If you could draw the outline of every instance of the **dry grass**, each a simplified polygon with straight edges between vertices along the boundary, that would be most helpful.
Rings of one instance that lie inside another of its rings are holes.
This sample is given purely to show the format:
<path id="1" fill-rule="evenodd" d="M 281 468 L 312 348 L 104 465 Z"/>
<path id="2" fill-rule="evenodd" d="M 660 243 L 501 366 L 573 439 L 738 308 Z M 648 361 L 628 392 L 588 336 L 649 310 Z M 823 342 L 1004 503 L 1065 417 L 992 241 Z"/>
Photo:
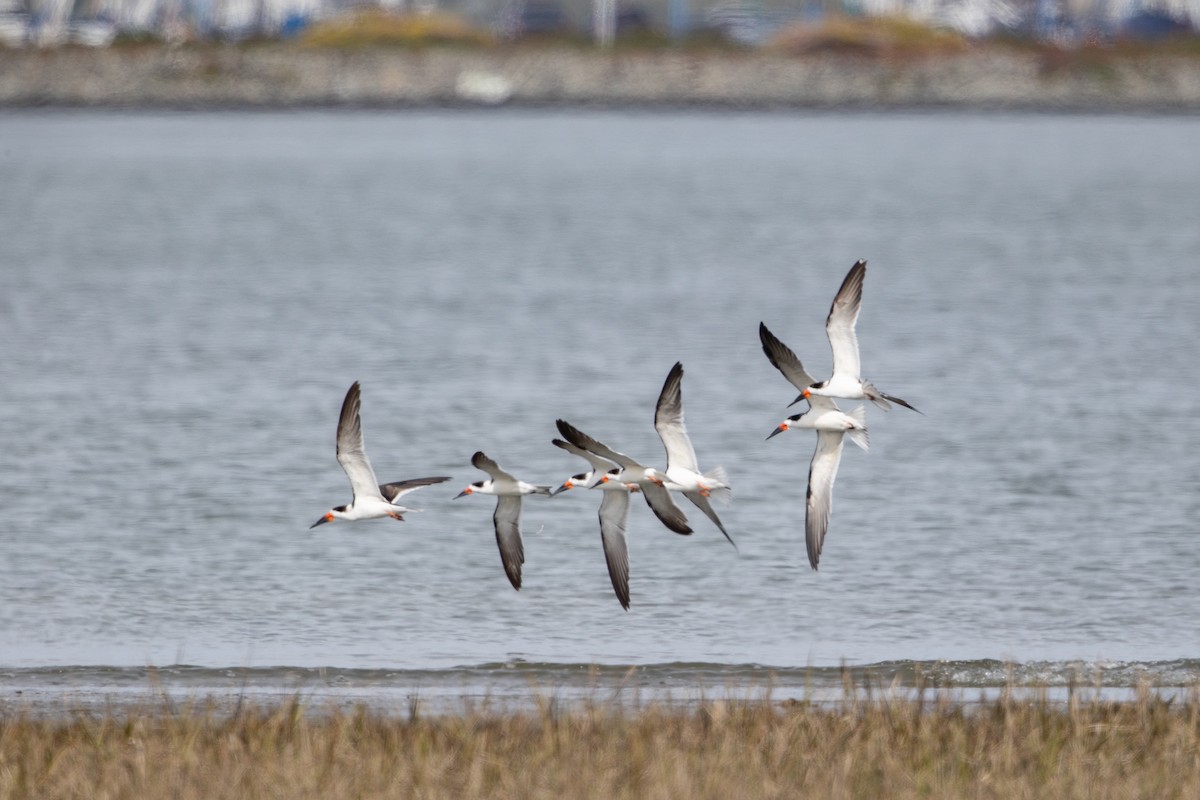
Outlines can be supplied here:
<path id="1" fill-rule="evenodd" d="M 690 798 L 1022 798 L 1155 799 L 1200 797 L 1200 693 L 1171 703 L 1144 692 L 1136 702 L 1051 704 L 1043 700 L 1001 700 L 981 706 L 947 702 L 848 700 L 834 707 L 760 702 L 708 702 L 685 709 L 654 706 L 633 711 L 596 704 L 565 710 L 543 703 L 541 713 L 468 712 L 452 716 L 400 719 L 365 711 L 310 714 L 299 702 L 230 714 L 210 710 L 125 712 L 45 720 L 22 715 L 0 717 L 0 798 L 343 798 Z"/>
<path id="2" fill-rule="evenodd" d="M 474 26 L 462 17 L 442 12 L 423 14 L 392 14 L 373 8 L 356 13 L 343 15 L 314 26 L 305 32 L 299 41 L 306 46 L 348 48 L 390 46 L 417 47 L 433 45 L 487 45 L 494 42 L 490 32 Z"/>

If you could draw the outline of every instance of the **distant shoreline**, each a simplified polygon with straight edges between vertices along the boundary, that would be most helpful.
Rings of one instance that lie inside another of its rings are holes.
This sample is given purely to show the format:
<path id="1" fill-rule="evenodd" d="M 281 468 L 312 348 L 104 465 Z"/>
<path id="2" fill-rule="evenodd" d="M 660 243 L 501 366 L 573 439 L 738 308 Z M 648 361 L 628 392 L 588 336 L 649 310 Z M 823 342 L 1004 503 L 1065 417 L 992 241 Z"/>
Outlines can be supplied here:
<path id="1" fill-rule="evenodd" d="M 996 48 L 895 59 L 836 54 L 794 56 L 758 51 L 617 50 L 608 52 L 566 47 L 456 48 L 449 47 L 333 49 L 276 44 L 183 46 L 141 45 L 102 49 L 0 50 L 0 108 L 215 110 L 358 108 L 379 109 L 471 107 L 780 110 L 961 110 L 1045 112 L 1200 114 L 1200 58 L 1173 56 L 1113 57 L 1099 61 Z"/>

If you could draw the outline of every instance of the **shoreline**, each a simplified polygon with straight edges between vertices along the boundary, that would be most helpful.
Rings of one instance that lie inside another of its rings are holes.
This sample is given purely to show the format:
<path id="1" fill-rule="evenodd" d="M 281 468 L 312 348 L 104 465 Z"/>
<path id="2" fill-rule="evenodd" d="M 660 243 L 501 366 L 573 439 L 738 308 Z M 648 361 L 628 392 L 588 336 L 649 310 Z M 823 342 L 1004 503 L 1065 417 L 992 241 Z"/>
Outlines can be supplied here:
<path id="1" fill-rule="evenodd" d="M 896 59 L 827 54 L 795 56 L 766 52 L 620 50 L 607 52 L 559 47 L 401 49 L 384 47 L 343 50 L 274 43 L 253 45 L 127 46 L 98 50 L 0 50 L 0 109 L 217 110 L 358 109 L 375 110 L 492 108 L 656 111 L 660 110 L 918 112 L 966 111 L 1191 115 L 1200 113 L 1200 58 L 1173 55 L 1057 60 L 1038 53 L 990 47 L 963 52 Z"/>
<path id="2" fill-rule="evenodd" d="M 203 702 L 226 711 L 249 702 L 268 707 L 299 699 L 311 708 L 366 706 L 385 715 L 401 714 L 419 704 L 423 714 L 454 715 L 466 705 L 483 703 L 509 711 L 526 710 L 549 698 L 567 708 L 599 702 L 638 707 L 648 702 L 686 709 L 714 699 L 769 703 L 807 703 L 826 708 L 848 699 L 886 698 L 907 703 L 924 697 L 966 708 L 1007 697 L 1061 704 L 1077 699 L 1122 703 L 1147 695 L 1163 698 L 1200 696 L 1195 659 L 1138 663 L 1035 662 L 1020 664 L 989 660 L 978 662 L 884 662 L 872 664 L 784 668 L 753 664 L 732 665 L 681 663 L 632 665 L 618 664 L 499 662 L 441 669 L 389 667 L 205 667 L 185 664 L 134 667 L 84 666 L 0 668 L 0 714 L 17 710 L 53 716 L 66 712 Z"/>

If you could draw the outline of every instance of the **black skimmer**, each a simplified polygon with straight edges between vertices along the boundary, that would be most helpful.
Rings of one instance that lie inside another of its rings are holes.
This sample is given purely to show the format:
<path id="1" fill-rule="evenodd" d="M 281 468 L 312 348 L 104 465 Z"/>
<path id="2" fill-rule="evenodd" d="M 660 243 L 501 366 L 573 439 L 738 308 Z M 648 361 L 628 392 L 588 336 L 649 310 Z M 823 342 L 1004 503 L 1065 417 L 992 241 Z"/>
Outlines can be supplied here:
<path id="1" fill-rule="evenodd" d="M 690 535 L 692 531 L 683 512 L 674 501 L 665 487 L 666 475 L 652 467 L 646 467 L 633 459 L 606 446 L 563 420 L 559 419 L 556 424 L 563 437 L 574 445 L 619 465 L 600 477 L 601 481 L 637 485 L 646 499 L 649 506 L 662 523 L 674 532 L 684 535 Z"/>
<path id="2" fill-rule="evenodd" d="M 790 417 L 779 425 L 767 438 L 794 428 L 816 430 L 818 435 L 816 448 L 810 463 L 806 507 L 806 542 L 809 561 L 813 569 L 817 569 L 831 514 L 833 486 L 840 463 L 845 435 L 849 436 L 854 443 L 866 450 L 869 446 L 864 406 L 859 406 L 848 414 L 841 411 L 831 397 L 809 395 L 809 411 Z M 760 323 L 759 333 L 764 352 L 773 365 L 797 388 L 804 388 L 812 384 L 812 379 L 793 352 Z"/>
<path id="3" fill-rule="evenodd" d="M 490 479 L 472 483 L 455 498 L 477 493 L 497 496 L 497 503 L 493 518 L 496 538 L 505 572 L 513 587 L 519 591 L 521 587 L 521 569 L 524 562 L 524 553 L 520 530 L 520 522 L 522 507 L 522 496 L 535 493 L 549 495 L 552 487 L 526 483 L 500 468 L 496 462 L 480 451 L 474 454 L 471 461 L 472 465 L 490 475 Z"/>
<path id="4" fill-rule="evenodd" d="M 861 377 L 860 355 L 855 328 L 860 309 L 867 260 L 859 260 L 850 269 L 832 303 L 826 323 L 826 330 L 833 354 L 833 372 L 829 379 L 804 387 L 795 402 L 817 396 L 854 400 L 865 399 L 886 410 L 894 403 L 918 411 L 906 401 L 882 392 Z"/>
<path id="5" fill-rule="evenodd" d="M 602 498 L 598 513 L 603 549 L 611 582 L 615 593 L 623 608 L 627 610 L 630 606 L 627 528 L 630 493 L 638 491 L 637 484 L 600 480 L 613 465 L 586 450 L 559 439 L 553 439 L 552 444 L 587 460 L 593 466 L 593 470 L 576 475 L 564 482 L 555 492 L 567 491 L 577 486 L 601 490 Z"/>
<path id="6" fill-rule="evenodd" d="M 348 390 L 342 406 L 337 431 L 337 459 L 351 482 L 352 502 L 348 505 L 339 506 L 330 510 L 309 528 L 337 520 L 353 521 L 389 517 L 401 521 L 405 512 L 417 510 L 407 508 L 397 502 L 404 495 L 422 487 L 450 480 L 447 476 L 421 478 L 379 485 L 365 453 L 360 415 L 360 384 L 356 381 Z"/>
<path id="7" fill-rule="evenodd" d="M 656 405 L 654 425 L 665 448 L 667 457 L 666 484 L 667 489 L 681 492 L 713 522 L 732 545 L 737 548 L 709 501 L 710 496 L 727 503 L 732 495 L 724 469 L 720 466 L 704 474 L 699 471 L 698 461 L 685 425 L 681 391 L 683 368 L 681 362 L 676 362 L 666 378 Z"/>

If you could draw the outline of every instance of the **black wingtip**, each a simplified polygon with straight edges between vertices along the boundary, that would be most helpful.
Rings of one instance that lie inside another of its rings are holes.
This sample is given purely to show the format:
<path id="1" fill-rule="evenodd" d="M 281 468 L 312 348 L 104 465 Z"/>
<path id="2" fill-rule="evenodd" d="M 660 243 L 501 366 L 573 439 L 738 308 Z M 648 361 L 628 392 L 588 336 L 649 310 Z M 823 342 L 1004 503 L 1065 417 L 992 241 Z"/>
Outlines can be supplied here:
<path id="1" fill-rule="evenodd" d="M 676 361 L 664 381 L 663 387 L 660 393 L 660 401 L 673 387 L 681 384 L 683 375 L 683 367 L 681 361 Z"/>
<path id="2" fill-rule="evenodd" d="M 897 397 L 881 393 L 884 398 L 890 402 L 895 403 L 924 416 L 925 414 L 906 401 Z"/>

